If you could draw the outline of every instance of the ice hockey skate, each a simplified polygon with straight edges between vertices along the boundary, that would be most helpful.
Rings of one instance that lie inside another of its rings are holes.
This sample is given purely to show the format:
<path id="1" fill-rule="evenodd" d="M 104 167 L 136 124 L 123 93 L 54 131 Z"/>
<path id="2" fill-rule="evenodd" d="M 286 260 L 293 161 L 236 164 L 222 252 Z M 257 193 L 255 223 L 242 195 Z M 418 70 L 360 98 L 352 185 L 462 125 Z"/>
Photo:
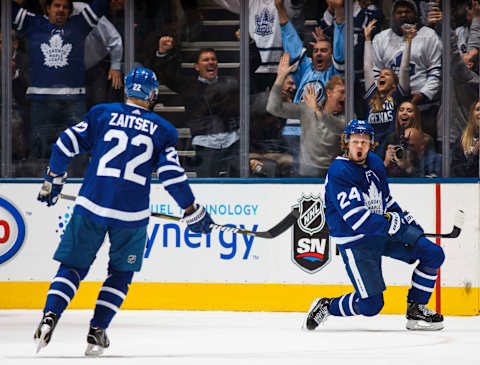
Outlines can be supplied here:
<path id="1" fill-rule="evenodd" d="M 104 349 L 108 348 L 110 344 L 105 329 L 98 327 L 94 327 L 90 326 L 89 332 L 87 336 L 87 342 L 88 344 L 85 353 L 86 356 L 98 356 L 104 353 Z"/>
<path id="2" fill-rule="evenodd" d="M 308 314 L 302 326 L 303 329 L 311 330 L 315 330 L 320 324 L 325 322 L 329 314 L 328 308 L 330 307 L 331 298 L 321 297 L 323 298 L 316 298 L 312 303 L 309 309 Z"/>
<path id="3" fill-rule="evenodd" d="M 34 335 L 34 340 L 37 346 L 36 349 L 37 354 L 43 347 L 47 346 L 50 341 L 58 320 L 58 318 L 56 314 L 52 312 L 46 312 L 43 316 L 41 321 Z"/>
<path id="4" fill-rule="evenodd" d="M 407 312 L 406 316 L 407 320 L 406 328 L 409 330 L 419 330 L 430 331 L 439 330 L 443 329 L 443 316 L 428 308 L 425 305 L 414 302 L 408 302 L 407 307 Z"/>

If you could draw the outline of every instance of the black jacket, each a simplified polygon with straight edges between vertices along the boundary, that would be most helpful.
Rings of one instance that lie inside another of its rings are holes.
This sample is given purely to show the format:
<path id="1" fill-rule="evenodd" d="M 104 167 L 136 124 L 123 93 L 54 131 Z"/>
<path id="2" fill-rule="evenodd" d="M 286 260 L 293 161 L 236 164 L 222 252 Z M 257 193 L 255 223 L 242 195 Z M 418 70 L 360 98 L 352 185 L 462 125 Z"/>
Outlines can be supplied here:
<path id="1" fill-rule="evenodd" d="M 152 63 L 152 67 L 162 83 L 166 84 L 169 88 L 182 96 L 184 100 L 187 116 L 187 125 L 191 130 L 192 136 L 201 135 L 206 135 L 223 132 L 230 132 L 239 128 L 239 83 L 234 77 L 223 77 L 219 76 L 215 82 L 209 84 L 201 81 L 196 77 L 184 75 L 181 71 L 180 62 L 177 53 L 173 52 L 163 57 L 155 57 Z"/>

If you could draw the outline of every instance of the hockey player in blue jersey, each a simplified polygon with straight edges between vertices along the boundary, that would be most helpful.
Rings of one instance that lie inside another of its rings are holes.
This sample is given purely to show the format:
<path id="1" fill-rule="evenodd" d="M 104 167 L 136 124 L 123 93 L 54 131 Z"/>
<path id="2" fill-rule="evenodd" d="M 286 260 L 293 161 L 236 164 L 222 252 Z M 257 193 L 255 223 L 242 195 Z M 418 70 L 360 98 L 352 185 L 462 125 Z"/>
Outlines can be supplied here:
<path id="1" fill-rule="evenodd" d="M 126 297 L 134 272 L 140 271 L 147 238 L 147 226 L 150 214 L 149 205 L 150 184 L 152 172 L 156 171 L 164 187 L 184 211 L 184 218 L 190 230 L 197 233 L 209 233 L 212 221 L 207 211 L 196 203 L 183 168 L 180 166 L 176 150 L 177 132 L 174 126 L 150 110 L 158 88 L 157 78 L 151 70 L 143 68 L 135 68 L 125 77 L 126 103 L 101 104 L 92 108 L 80 123 L 65 130 L 53 146 L 49 166 L 46 170 L 38 199 L 50 206 L 56 203 L 66 179 L 66 168 L 71 159 L 79 153 L 91 152 L 91 159 L 80 190 L 72 216 L 54 256 L 61 263 L 48 291 L 42 319 L 34 335 L 37 345 L 37 352 L 49 343 L 58 320 L 74 296 L 82 279 L 86 276 L 107 233 L 110 241 L 108 276 L 99 293 L 87 338 L 86 355 L 99 356 L 109 345 L 106 329 Z"/>
<path id="2" fill-rule="evenodd" d="M 423 236 L 423 230 L 415 221 L 410 213 L 403 211 L 391 196 L 383 162 L 378 156 L 371 152 L 374 144 L 374 134 L 372 126 L 367 121 L 353 120 L 346 126 L 342 142 L 342 149 L 345 155 L 336 158 L 329 168 L 325 188 L 326 219 L 330 230 L 330 239 L 338 248 L 355 291 L 335 298 L 318 298 L 313 301 L 304 323 L 306 329 L 313 330 L 326 320 L 329 315 L 346 317 L 356 315 L 373 316 L 378 314 L 384 305 L 383 292 L 386 288 L 381 268 L 382 255 L 411 264 L 419 260 L 412 274 L 412 285 L 408 292 L 406 317 L 407 321 L 406 328 L 410 330 L 439 330 L 443 328 L 443 316 L 426 307 L 435 285 L 438 270 L 444 260 L 444 253 L 441 247 L 433 243 Z"/>

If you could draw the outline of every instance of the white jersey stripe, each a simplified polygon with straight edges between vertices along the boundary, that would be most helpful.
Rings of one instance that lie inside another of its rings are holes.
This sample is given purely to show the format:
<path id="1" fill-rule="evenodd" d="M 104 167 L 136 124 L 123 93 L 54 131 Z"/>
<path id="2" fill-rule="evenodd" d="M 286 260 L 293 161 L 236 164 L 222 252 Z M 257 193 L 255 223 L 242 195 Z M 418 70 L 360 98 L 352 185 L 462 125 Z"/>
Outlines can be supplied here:
<path id="1" fill-rule="evenodd" d="M 72 143 L 72 145 L 74 149 L 74 155 L 77 155 L 79 152 L 79 148 L 78 141 L 76 137 L 70 129 L 66 129 L 65 132 L 70 139 Z"/>
<path id="2" fill-rule="evenodd" d="M 419 284 L 413 281 L 412 282 L 412 286 L 423 291 L 425 291 L 431 293 L 433 292 L 434 288 L 430 288 Z"/>
<path id="3" fill-rule="evenodd" d="M 394 204 L 395 204 L 395 202 L 392 198 L 391 201 L 390 199 L 386 205 L 387 209 L 388 208 Z"/>
<path id="4" fill-rule="evenodd" d="M 123 300 L 126 298 L 126 294 L 121 291 L 117 289 L 111 287 L 103 286 L 101 289 L 101 291 L 109 292 L 119 297 Z"/>
<path id="5" fill-rule="evenodd" d="M 349 308 L 352 314 L 353 315 L 357 315 L 357 314 L 354 309 L 353 304 L 353 300 L 355 293 L 356 292 L 352 292 L 350 295 L 349 300 Z"/>
<path id="6" fill-rule="evenodd" d="M 352 226 L 352 229 L 355 230 L 359 228 L 369 216 L 371 213 L 368 209 L 365 214 Z"/>
<path id="7" fill-rule="evenodd" d="M 174 165 L 166 165 L 161 167 L 157 170 L 157 174 L 159 174 L 159 175 L 164 172 L 171 171 L 177 171 L 183 173 L 184 173 L 184 169 L 180 166 Z"/>
<path id="8" fill-rule="evenodd" d="M 347 316 L 344 311 L 343 306 L 343 302 L 345 298 L 345 295 L 343 295 L 340 299 L 338 305 L 342 316 Z"/>
<path id="9" fill-rule="evenodd" d="M 346 249 L 345 251 L 348 259 L 348 263 L 351 270 L 361 298 L 367 298 L 368 294 L 365 287 L 361 277 L 360 273 L 356 264 L 355 259 L 351 250 L 352 249 Z"/>
<path id="10" fill-rule="evenodd" d="M 346 219 L 358 212 L 362 210 L 366 210 L 368 209 L 364 206 L 358 206 L 360 207 L 356 207 L 348 211 L 343 217 L 343 218 L 346 222 Z"/>
<path id="11" fill-rule="evenodd" d="M 67 303 L 68 306 L 69 302 L 70 304 L 71 298 L 69 297 L 64 293 L 58 290 L 50 290 L 47 292 L 47 296 L 50 295 L 55 295 L 59 296 L 64 299 Z"/>
<path id="12" fill-rule="evenodd" d="M 341 245 L 355 241 L 360 239 L 364 237 L 366 235 L 362 234 L 361 234 L 354 236 L 340 237 L 336 237 L 330 236 L 330 242 L 333 244 L 337 245 Z"/>
<path id="13" fill-rule="evenodd" d="M 74 296 L 77 290 L 77 287 L 69 280 L 63 277 L 55 277 L 52 282 L 60 282 L 65 284 L 69 286 L 69 287 L 73 290 Z"/>
<path id="14" fill-rule="evenodd" d="M 86 22 L 93 28 L 97 25 L 99 20 L 97 16 L 94 12 L 90 7 L 91 6 L 86 6 L 81 13 L 82 13 L 83 16 Z"/>
<path id="15" fill-rule="evenodd" d="M 59 137 L 56 142 L 57 147 L 68 157 L 74 157 L 75 155 L 75 154 L 68 150 L 64 145 L 60 138 L 61 137 Z"/>
<path id="16" fill-rule="evenodd" d="M 176 184 L 187 180 L 187 178 L 185 174 L 184 175 L 174 178 L 166 180 L 162 182 L 163 186 L 166 187 L 170 185 Z"/>
<path id="17" fill-rule="evenodd" d="M 437 275 L 429 275 L 423 272 L 422 272 L 416 268 L 414 271 L 414 273 L 421 277 L 422 277 L 426 279 L 433 280 L 435 281 L 437 279 Z"/>
<path id="18" fill-rule="evenodd" d="M 116 219 L 129 222 L 139 221 L 148 218 L 150 215 L 150 210 L 146 209 L 141 211 L 134 212 L 122 211 L 115 209 L 104 207 L 97 204 L 91 201 L 83 196 L 78 196 L 76 200 L 76 204 L 83 207 L 93 213 L 97 215 L 102 217 Z"/>
<path id="19" fill-rule="evenodd" d="M 114 312 L 118 312 L 119 309 L 120 308 L 111 303 L 103 300 L 97 300 L 96 303 L 96 305 L 99 305 L 104 306 L 114 311 Z"/>

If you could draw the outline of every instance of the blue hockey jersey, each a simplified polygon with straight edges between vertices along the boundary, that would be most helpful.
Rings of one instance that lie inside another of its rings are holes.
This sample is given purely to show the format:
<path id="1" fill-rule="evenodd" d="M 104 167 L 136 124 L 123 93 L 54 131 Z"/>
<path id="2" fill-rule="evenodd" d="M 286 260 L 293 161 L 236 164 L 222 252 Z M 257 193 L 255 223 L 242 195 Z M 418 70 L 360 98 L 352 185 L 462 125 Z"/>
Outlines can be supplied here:
<path id="1" fill-rule="evenodd" d="M 337 157 L 329 168 L 326 181 L 325 190 L 326 219 L 329 227 L 331 239 L 335 244 L 350 247 L 355 245 L 359 240 L 370 235 L 386 236 L 389 224 L 383 214 L 388 211 L 393 212 L 401 212 L 401 208 L 391 197 L 384 165 L 382 160 L 375 154 L 370 152 L 367 158 L 367 163 L 363 167 L 344 157 Z"/>
<path id="2" fill-rule="evenodd" d="M 305 56 L 305 51 L 301 40 L 292 24 L 288 22 L 281 27 L 282 33 L 282 41 L 284 50 L 290 54 L 291 63 L 298 62 L 298 65 L 292 75 L 292 77 L 297 87 L 297 91 L 293 102 L 302 102 L 304 89 L 308 84 L 312 84 L 318 92 L 318 103 L 325 98 L 325 86 L 329 79 L 335 74 L 339 74 L 343 75 L 344 69 L 344 24 L 337 25 L 335 22 L 333 44 L 333 61 L 331 67 L 324 71 L 317 71 L 314 67 L 312 59 Z"/>
<path id="3" fill-rule="evenodd" d="M 392 94 L 391 97 L 384 101 L 382 110 L 373 111 L 371 101 L 376 92 L 378 91 L 376 82 L 374 82 L 364 96 L 369 106 L 368 117 L 368 121 L 373 127 L 375 135 L 375 141 L 383 142 L 386 136 L 395 131 L 395 124 L 398 108 L 401 103 L 408 100 L 407 93 L 398 85 L 396 89 Z"/>
<path id="4" fill-rule="evenodd" d="M 48 97 L 63 98 L 77 98 L 85 96 L 84 42 L 87 35 L 97 24 L 100 17 L 108 10 L 108 0 L 96 0 L 91 5 L 84 8 L 80 14 L 71 16 L 64 26 L 60 26 L 50 23 L 47 17 L 30 13 L 25 9 L 19 7 L 17 3 L 12 2 L 12 19 L 14 28 L 27 39 L 28 45 L 30 86 L 27 90 L 27 94 L 30 98 L 41 99 Z"/>
<path id="5" fill-rule="evenodd" d="M 183 209 L 194 203 L 194 197 L 183 168 L 179 164 L 176 148 L 178 137 L 177 131 L 173 125 L 155 113 L 130 103 L 98 104 L 88 112 L 80 123 L 65 130 L 53 146 L 50 162 L 50 169 L 57 174 L 62 174 L 73 157 L 79 153 L 91 151 L 91 159 L 78 197 L 76 201 L 75 211 L 101 224 L 124 227 L 134 227 L 147 225 L 150 214 L 149 205 L 150 184 L 152 172 L 156 170 L 164 187 Z"/>

